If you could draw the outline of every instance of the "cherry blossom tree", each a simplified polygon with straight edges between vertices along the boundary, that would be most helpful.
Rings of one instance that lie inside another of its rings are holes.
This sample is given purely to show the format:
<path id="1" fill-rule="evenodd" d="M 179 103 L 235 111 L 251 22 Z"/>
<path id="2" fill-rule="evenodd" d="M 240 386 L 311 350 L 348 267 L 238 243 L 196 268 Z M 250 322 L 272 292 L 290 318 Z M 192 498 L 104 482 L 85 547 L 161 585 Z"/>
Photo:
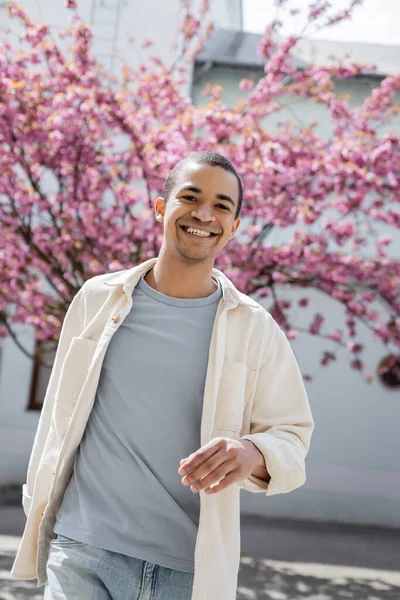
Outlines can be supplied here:
<path id="1" fill-rule="evenodd" d="M 81 20 L 75 1 L 68 0 L 72 23 L 60 36 L 71 43 L 68 49 L 53 38 L 47 25 L 34 23 L 18 4 L 9 2 L 9 14 L 23 25 L 23 36 L 16 48 L 5 31 L 0 54 L 0 316 L 0 336 L 10 335 L 26 354 L 14 331 L 17 324 L 30 324 L 35 328 L 37 341 L 42 347 L 56 345 L 64 315 L 74 295 L 86 280 L 98 274 L 128 268 L 159 253 L 163 231 L 154 219 L 153 206 L 173 165 L 192 151 L 210 150 L 223 154 L 236 166 L 245 187 L 240 232 L 217 257 L 216 267 L 224 271 L 240 290 L 263 301 L 291 339 L 303 332 L 291 318 L 292 301 L 280 299 L 279 290 L 297 287 L 305 291 L 297 305 L 307 307 L 309 289 L 334 299 L 346 309 L 342 328 L 331 330 L 327 316 L 317 311 L 305 331 L 347 349 L 351 367 L 363 372 L 362 345 L 358 340 L 358 324 L 368 327 L 372 337 L 387 347 L 393 357 L 387 369 L 400 357 L 400 262 L 387 255 L 392 236 L 400 228 L 400 167 L 399 134 L 379 131 L 400 111 L 395 98 L 400 89 L 400 74 L 385 77 L 360 106 L 352 107 L 348 99 L 335 94 L 335 81 L 373 70 L 372 66 L 338 62 L 323 66 L 298 67 L 292 51 L 307 32 L 348 19 L 361 0 L 350 0 L 347 11 L 334 12 L 329 2 L 315 0 L 308 5 L 303 32 L 285 39 L 278 34 L 283 23 L 277 18 L 267 26 L 256 51 L 265 59 L 264 75 L 257 84 L 243 78 L 239 86 L 247 95 L 230 109 L 222 101 L 222 87 L 209 83 L 204 90 L 206 105 L 197 106 L 181 91 L 189 69 L 214 27 L 207 19 L 208 0 L 196 11 L 189 0 L 183 0 L 182 47 L 178 59 L 170 66 L 151 51 L 151 39 L 141 43 L 149 58 L 135 69 L 124 64 L 119 77 L 111 77 L 93 54 L 91 29 Z M 305 127 L 293 120 L 282 120 L 279 130 L 270 131 L 261 125 L 262 118 L 282 110 L 282 94 L 307 98 L 328 108 L 334 134 L 327 140 L 317 133 L 317 122 Z M 272 231 L 295 229 L 281 245 L 270 242 Z M 329 365 L 335 358 L 335 350 L 323 350 L 320 364 Z M 278 0 L 278 8 L 290 9 L 290 0 Z M 387 234 L 379 236 L 380 225 L 384 223 Z M 364 252 L 372 243 L 373 254 Z"/>

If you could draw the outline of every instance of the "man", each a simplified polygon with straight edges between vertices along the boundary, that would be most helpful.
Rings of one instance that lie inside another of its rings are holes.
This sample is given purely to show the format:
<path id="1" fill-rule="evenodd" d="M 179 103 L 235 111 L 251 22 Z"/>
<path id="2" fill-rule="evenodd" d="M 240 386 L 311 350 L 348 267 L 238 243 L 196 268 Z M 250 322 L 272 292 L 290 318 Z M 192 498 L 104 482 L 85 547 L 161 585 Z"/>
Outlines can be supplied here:
<path id="1" fill-rule="evenodd" d="M 291 491 L 305 482 L 304 462 L 314 425 L 298 365 L 286 337 L 271 316 L 258 303 L 236 289 L 230 280 L 213 266 L 216 257 L 238 230 L 242 195 L 241 180 L 231 163 L 220 154 L 196 151 L 177 164 L 168 177 L 162 195 L 155 201 L 155 217 L 165 230 L 159 256 L 129 270 L 90 278 L 74 298 L 65 317 L 23 491 L 23 501 L 27 522 L 12 574 L 21 578 L 38 578 L 38 585 L 45 585 L 45 600 L 98 599 L 103 600 L 235 600 L 240 554 L 240 488 L 269 495 Z"/>

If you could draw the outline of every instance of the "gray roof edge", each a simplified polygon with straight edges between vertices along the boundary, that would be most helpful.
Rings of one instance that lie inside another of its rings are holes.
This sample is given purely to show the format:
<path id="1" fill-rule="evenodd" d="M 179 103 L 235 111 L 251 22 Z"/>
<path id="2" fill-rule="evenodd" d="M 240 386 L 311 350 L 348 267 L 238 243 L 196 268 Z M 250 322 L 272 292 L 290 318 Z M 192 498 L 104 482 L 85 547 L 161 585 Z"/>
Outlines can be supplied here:
<path id="1" fill-rule="evenodd" d="M 376 72 L 365 71 L 366 76 L 381 77 L 398 72 L 400 63 L 400 46 L 377 44 L 345 42 L 338 42 L 326 40 L 310 39 L 300 39 L 298 45 L 294 48 L 293 53 L 300 67 L 313 63 L 320 64 L 330 64 L 330 56 L 335 56 L 348 64 L 355 62 L 363 64 L 376 64 Z M 204 62 L 209 61 L 226 65 L 264 68 L 265 60 L 257 54 L 257 46 L 263 35 L 250 32 L 215 28 L 212 33 L 203 50 L 196 56 L 196 62 Z"/>

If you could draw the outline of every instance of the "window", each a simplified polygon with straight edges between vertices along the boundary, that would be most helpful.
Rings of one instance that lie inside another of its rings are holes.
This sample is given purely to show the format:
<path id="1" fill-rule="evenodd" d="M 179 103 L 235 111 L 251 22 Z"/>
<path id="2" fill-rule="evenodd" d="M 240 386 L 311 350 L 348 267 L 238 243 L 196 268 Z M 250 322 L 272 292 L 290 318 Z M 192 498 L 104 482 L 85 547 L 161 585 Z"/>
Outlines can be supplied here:
<path id="1" fill-rule="evenodd" d="M 33 410 L 41 410 L 45 396 L 49 381 L 56 353 L 56 343 L 53 343 L 53 348 L 49 348 L 49 342 L 44 343 L 38 343 L 35 352 L 34 363 L 30 396 L 29 400 L 28 409 Z"/>
<path id="2" fill-rule="evenodd" d="M 380 380 L 385 386 L 394 389 L 398 389 L 400 386 L 400 357 L 395 355 L 389 354 L 381 360 L 378 366 L 377 372 Z"/>

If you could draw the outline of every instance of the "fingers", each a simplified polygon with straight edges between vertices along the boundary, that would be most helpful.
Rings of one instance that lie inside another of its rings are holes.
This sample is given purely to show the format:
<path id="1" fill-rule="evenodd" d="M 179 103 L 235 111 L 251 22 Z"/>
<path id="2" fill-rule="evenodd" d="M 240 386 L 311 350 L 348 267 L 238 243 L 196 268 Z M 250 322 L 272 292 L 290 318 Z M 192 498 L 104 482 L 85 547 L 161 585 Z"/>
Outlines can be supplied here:
<path id="1" fill-rule="evenodd" d="M 182 483 L 187 486 L 196 484 L 203 477 L 207 476 L 211 473 L 215 471 L 216 469 L 221 468 L 226 461 L 226 457 L 221 453 L 216 453 L 206 461 L 195 468 L 190 470 L 182 479 Z M 221 476 L 226 475 L 223 472 Z M 214 478 L 214 482 L 216 481 Z"/>
<path id="2" fill-rule="evenodd" d="M 229 438 L 224 438 L 215 438 L 196 452 L 186 458 L 181 460 L 178 472 L 182 477 L 182 484 L 186 486 L 191 486 L 191 490 L 195 493 L 204 490 L 208 493 L 214 493 L 222 490 L 244 477 L 240 476 L 243 466 L 240 460 L 242 447 Z"/>
<path id="3" fill-rule="evenodd" d="M 213 438 L 210 442 L 188 457 L 180 461 L 180 466 L 177 472 L 181 475 L 187 475 L 195 470 L 199 466 L 207 461 L 218 452 L 222 447 L 224 443 L 223 438 Z"/>
<path id="4" fill-rule="evenodd" d="M 233 471 L 234 471 L 236 467 L 236 463 L 232 460 L 223 462 L 220 466 L 216 468 L 210 473 L 194 484 L 191 488 L 193 492 L 197 492 L 203 489 L 207 489 L 214 485 L 218 483 Z"/>
<path id="5" fill-rule="evenodd" d="M 232 471 L 220 481 L 209 488 L 204 490 L 206 494 L 218 493 L 227 488 L 234 483 L 239 480 L 237 468 L 236 470 Z"/>

